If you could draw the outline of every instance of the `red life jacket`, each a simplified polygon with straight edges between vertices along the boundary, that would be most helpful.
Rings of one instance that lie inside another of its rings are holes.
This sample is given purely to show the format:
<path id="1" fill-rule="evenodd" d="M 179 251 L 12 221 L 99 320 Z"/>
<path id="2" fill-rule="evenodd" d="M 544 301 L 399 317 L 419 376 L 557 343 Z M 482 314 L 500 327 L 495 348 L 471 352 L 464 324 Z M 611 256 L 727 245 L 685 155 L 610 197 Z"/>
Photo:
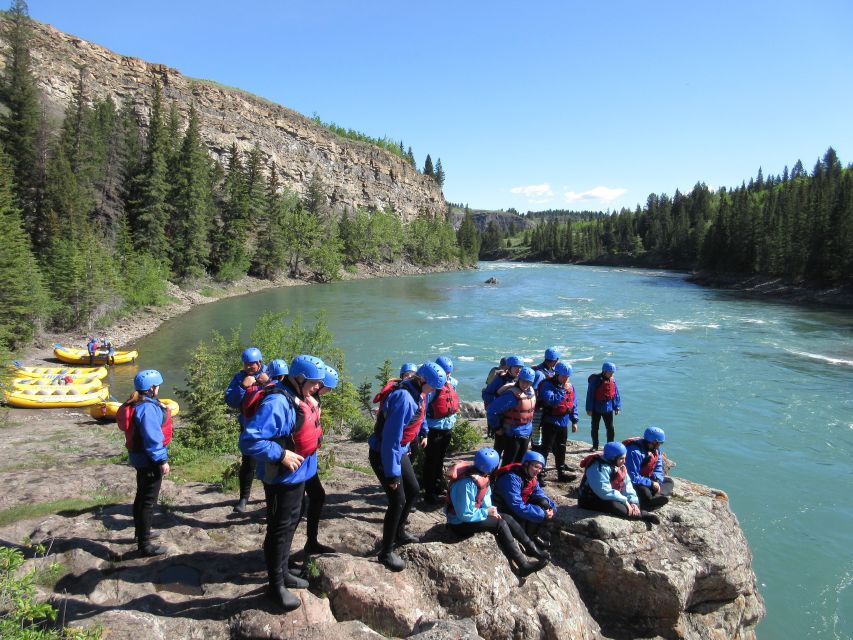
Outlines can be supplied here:
<path id="1" fill-rule="evenodd" d="M 569 388 L 565 392 L 563 399 L 559 404 L 551 406 L 543 404 L 542 410 L 544 415 L 548 415 L 556 417 L 562 417 L 571 412 L 575 404 L 575 395 L 573 385 L 569 384 Z"/>
<path id="2" fill-rule="evenodd" d="M 448 417 L 457 413 L 459 409 L 459 397 L 451 383 L 447 381 L 442 389 L 437 391 L 427 411 L 427 416 L 433 419 L 439 419 Z"/>
<path id="3" fill-rule="evenodd" d="M 599 451 L 591 454 L 582 459 L 580 463 L 580 467 L 585 469 L 594 461 L 611 467 L 611 474 L 610 483 L 612 488 L 620 492 L 624 492 L 625 484 L 625 480 L 628 474 L 624 464 L 616 469 L 602 458 L 603 453 Z M 582 484 L 586 483 L 586 474 L 584 474 Z"/>
<path id="4" fill-rule="evenodd" d="M 503 413 L 502 422 L 502 427 L 510 427 L 520 425 L 528 424 L 532 422 L 535 409 L 535 395 L 530 395 L 526 392 L 520 397 L 517 396 L 517 404 Z"/>
<path id="5" fill-rule="evenodd" d="M 522 480 L 523 484 L 521 493 L 522 501 L 526 504 L 538 484 L 538 479 L 536 478 L 528 479 L 522 468 L 522 463 L 512 463 L 499 468 L 496 473 L 496 480 L 505 473 L 516 473 Z"/>
<path id="6" fill-rule="evenodd" d="M 262 400 L 266 397 L 265 392 L 266 388 L 277 385 L 274 380 L 265 385 L 257 384 L 247 387 L 240 405 L 241 414 L 246 418 L 251 418 L 256 414 Z"/>
<path id="7" fill-rule="evenodd" d="M 635 437 L 622 441 L 626 447 L 635 445 L 645 451 L 645 456 L 643 462 L 640 467 L 640 474 L 646 477 L 652 477 L 654 471 L 658 460 L 661 454 L 659 449 L 652 451 L 646 447 L 644 438 L 640 437 Z"/>
<path id="8" fill-rule="evenodd" d="M 490 486 L 489 478 L 487 475 L 475 474 L 468 475 L 463 473 L 474 466 L 472 462 L 462 462 L 451 466 L 446 475 L 449 483 L 446 498 L 447 511 L 451 514 L 457 514 L 451 500 L 450 493 L 453 484 L 469 476 L 474 481 L 478 488 L 475 500 L 475 505 L 478 509 L 482 507 L 483 502 L 489 490 Z"/>
<path id="9" fill-rule="evenodd" d="M 118 427 L 125 435 L 125 444 L 129 452 L 135 453 L 139 453 L 144 451 L 141 435 L 136 427 L 135 414 L 136 408 L 143 400 L 133 404 L 123 403 L 116 412 L 116 419 Z M 163 447 L 168 446 L 172 438 L 173 432 L 173 426 L 171 412 L 169 408 L 158 402 L 163 414 L 163 418 L 161 428 L 163 435 Z"/>
<path id="10" fill-rule="evenodd" d="M 373 403 L 380 404 L 384 401 L 385 397 L 392 391 L 401 380 L 402 379 L 396 378 L 391 378 L 379 392 L 375 395 L 373 399 Z"/>
<path id="11" fill-rule="evenodd" d="M 299 399 L 296 391 L 291 385 L 289 381 L 284 381 L 284 388 L 276 387 L 278 391 L 283 393 L 292 401 L 296 414 L 296 422 L 289 437 L 292 442 L 294 451 L 299 455 L 305 457 L 310 456 L 320 448 L 323 437 L 322 427 L 320 421 L 320 411 L 319 404 L 315 404 L 307 400 Z M 276 392 L 271 390 L 267 394 Z"/>
<path id="12" fill-rule="evenodd" d="M 415 414 L 408 424 L 404 427 L 400 442 L 402 445 L 406 445 L 413 441 L 419 432 L 425 417 L 425 405 L 422 393 L 415 399 L 418 404 L 418 408 Z M 381 439 L 384 427 L 385 419 L 385 401 L 387 397 L 392 391 L 405 388 L 403 385 L 404 381 L 391 379 L 373 400 L 376 402 L 380 395 L 382 404 L 377 414 L 373 432 Z M 410 389 L 405 389 L 411 394 L 414 396 Z"/>
<path id="13" fill-rule="evenodd" d="M 605 379 L 598 374 L 593 374 L 590 378 L 590 382 L 594 378 L 599 377 L 599 383 L 594 392 L 594 398 L 597 402 L 614 400 L 616 396 L 616 384 L 614 378 Z"/>

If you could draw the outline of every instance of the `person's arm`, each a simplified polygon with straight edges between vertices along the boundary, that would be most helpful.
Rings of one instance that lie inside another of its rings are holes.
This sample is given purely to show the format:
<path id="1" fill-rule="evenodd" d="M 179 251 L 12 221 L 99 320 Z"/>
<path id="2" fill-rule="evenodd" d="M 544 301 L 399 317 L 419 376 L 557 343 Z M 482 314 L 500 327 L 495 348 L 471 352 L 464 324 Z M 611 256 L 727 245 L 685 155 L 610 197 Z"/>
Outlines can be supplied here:
<path id="1" fill-rule="evenodd" d="M 380 454 L 387 483 L 392 484 L 400 482 L 401 478 L 401 460 L 406 451 L 406 447 L 401 444 L 402 435 L 405 427 L 412 419 L 419 408 L 407 390 L 401 389 L 391 393 L 386 400 L 384 410 L 386 414 L 382 435 L 382 441 Z"/>
<path id="2" fill-rule="evenodd" d="M 613 401 L 614 405 L 614 411 L 618 413 L 621 411 L 621 398 L 618 386 L 614 380 L 615 397 Z"/>
<path id="3" fill-rule="evenodd" d="M 628 451 L 626 458 L 626 467 L 629 477 L 634 484 L 651 487 L 652 483 L 651 479 L 641 474 L 641 469 L 643 461 L 645 457 L 644 453 L 639 449 L 635 447 L 631 447 Z"/>
<path id="4" fill-rule="evenodd" d="M 595 378 L 588 383 L 586 397 L 585 408 L 587 413 L 590 414 L 595 410 L 594 398 L 594 394 L 596 386 Z"/>
<path id="5" fill-rule="evenodd" d="M 163 442 L 164 438 L 162 430 L 163 418 L 163 410 L 156 404 L 145 401 L 136 406 L 135 416 L 145 452 L 149 459 L 156 464 L 168 463 L 168 452 Z"/>
<path id="6" fill-rule="evenodd" d="M 478 489 L 476 483 L 472 481 L 459 481 L 454 483 L 451 489 L 450 497 L 457 517 L 463 522 L 478 522 L 486 519 L 488 515 L 485 504 L 478 508 L 476 505 L 476 497 Z"/>
<path id="7" fill-rule="evenodd" d="M 293 428 L 295 421 L 295 412 L 287 401 L 276 396 L 270 396 L 261 403 L 255 415 L 249 420 L 239 438 L 239 448 L 243 454 L 253 456 L 261 463 L 268 463 L 273 464 L 281 462 L 284 455 L 284 448 L 272 439 L 289 435 Z"/>
<path id="8" fill-rule="evenodd" d="M 628 502 L 627 497 L 614 489 L 610 483 L 609 467 L 606 465 L 596 465 L 587 475 L 587 481 L 589 486 L 596 495 L 603 500 L 620 502 L 624 504 Z"/>
<path id="9" fill-rule="evenodd" d="M 499 477 L 495 487 L 506 505 L 513 515 L 521 519 L 536 522 L 541 522 L 545 520 L 545 513 L 543 509 L 536 505 L 524 502 L 521 495 L 522 487 L 522 480 L 516 473 L 505 473 Z"/>
<path id="10" fill-rule="evenodd" d="M 652 475 L 653 475 L 653 479 L 659 483 L 663 483 L 665 481 L 664 458 L 663 452 L 659 450 L 658 453 L 658 457 Z"/>
<path id="11" fill-rule="evenodd" d="M 225 391 L 224 396 L 224 400 L 229 407 L 236 409 L 240 408 L 246 390 L 243 388 L 242 383 L 246 376 L 244 372 L 240 371 L 232 377 L 231 381 Z"/>
<path id="12" fill-rule="evenodd" d="M 625 477 L 625 494 L 627 498 L 627 501 L 631 504 L 639 505 L 639 499 L 629 477 Z"/>

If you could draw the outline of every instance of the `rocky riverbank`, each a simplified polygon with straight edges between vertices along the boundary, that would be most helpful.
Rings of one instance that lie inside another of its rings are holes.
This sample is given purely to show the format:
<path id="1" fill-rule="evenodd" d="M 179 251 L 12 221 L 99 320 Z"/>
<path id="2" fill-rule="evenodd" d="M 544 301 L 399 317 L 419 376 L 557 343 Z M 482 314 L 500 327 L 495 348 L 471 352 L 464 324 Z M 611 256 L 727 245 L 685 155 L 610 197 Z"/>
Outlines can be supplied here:
<path id="1" fill-rule="evenodd" d="M 703 639 L 754 638 L 754 627 L 764 614 L 746 541 L 724 493 L 677 478 L 677 497 L 659 511 L 663 523 L 653 528 L 579 509 L 576 505 L 577 482 L 546 487 L 559 505 L 558 516 L 543 535 L 551 540 L 554 563 L 524 580 L 515 577 L 490 536 L 482 534 L 461 542 L 446 531 L 442 511 L 422 508 L 412 515 L 410 528 L 421 540 L 401 550 L 409 568 L 395 575 L 375 561 L 386 500 L 367 463 L 367 444 L 333 436 L 323 448 L 335 461 L 324 483 L 327 494 L 320 539 L 340 552 L 297 562 L 308 571 L 312 588 L 298 592 L 304 606 L 288 615 L 277 614 L 264 599 L 265 573 L 261 547 L 264 534 L 262 489 L 255 484 L 250 514 L 239 517 L 230 510 L 236 498 L 209 484 L 164 482 L 154 525 L 170 552 L 164 558 L 139 559 L 134 552 L 131 505 L 135 476 L 131 468 L 116 461 L 124 446 L 115 425 L 102 425 L 76 410 L 11 411 L 0 444 L 0 481 L 5 488 L 0 501 L 0 544 L 46 546 L 49 555 L 27 561 L 46 572 L 39 594 L 54 601 L 67 625 L 102 625 L 105 638 L 397 638 L 574 639 L 650 637 Z M 570 463 L 578 464 L 588 445 L 570 442 Z M 304 525 L 300 525 L 294 544 L 295 551 L 304 545 Z M 74 506 L 66 501 L 83 498 L 90 502 Z M 45 571 L 55 561 L 59 569 Z"/>

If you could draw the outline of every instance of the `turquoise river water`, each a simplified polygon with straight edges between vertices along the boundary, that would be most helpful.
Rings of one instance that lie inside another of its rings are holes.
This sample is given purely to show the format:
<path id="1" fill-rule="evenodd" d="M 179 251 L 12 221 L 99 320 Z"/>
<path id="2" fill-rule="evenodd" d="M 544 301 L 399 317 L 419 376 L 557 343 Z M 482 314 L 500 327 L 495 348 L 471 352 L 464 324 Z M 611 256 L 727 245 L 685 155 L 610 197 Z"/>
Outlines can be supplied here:
<path id="1" fill-rule="evenodd" d="M 744 299 L 687 283 L 680 274 L 661 271 L 484 262 L 478 271 L 358 281 L 270 290 L 199 307 L 138 342 L 140 368 L 161 368 L 167 380 L 162 395 L 169 397 L 185 377 L 181 366 L 194 346 L 214 329 L 226 334 L 238 324 L 248 333 L 254 317 L 266 310 L 301 309 L 307 322 L 323 309 L 338 344 L 346 353 L 346 372 L 356 383 L 373 376 L 384 359 L 420 362 L 444 353 L 454 358 L 462 399 L 477 400 L 486 372 L 503 354 L 518 353 L 535 364 L 547 346 L 558 345 L 575 370 L 574 381 L 582 397 L 586 390 L 586 379 L 605 359 L 615 361 L 624 410 L 616 420 L 617 437 L 639 434 L 648 423 L 663 427 L 668 435 L 666 450 L 678 464 L 676 474 L 726 491 L 749 540 L 767 616 L 758 628 L 759 638 L 850 638 L 853 632 L 853 314 Z M 135 367 L 117 367 L 113 384 L 119 398 L 127 393 Z M 588 421 L 584 416 L 579 435 L 589 442 Z M 482 284 L 490 275 L 499 279 L 497 287 Z"/>

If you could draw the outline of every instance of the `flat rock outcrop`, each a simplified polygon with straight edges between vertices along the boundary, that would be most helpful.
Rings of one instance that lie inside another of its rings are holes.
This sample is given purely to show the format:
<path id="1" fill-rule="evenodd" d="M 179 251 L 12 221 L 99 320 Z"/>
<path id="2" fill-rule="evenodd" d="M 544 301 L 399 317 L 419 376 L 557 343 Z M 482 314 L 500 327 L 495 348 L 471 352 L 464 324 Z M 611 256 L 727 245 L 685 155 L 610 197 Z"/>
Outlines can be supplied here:
<path id="1" fill-rule="evenodd" d="M 677 478 L 677 496 L 659 511 L 662 524 L 652 527 L 578 509 L 575 498 L 577 484 L 548 483 L 546 490 L 559 504 L 557 516 L 541 533 L 551 541 L 552 563 L 524 580 L 514 576 L 491 536 L 483 533 L 461 541 L 445 528 L 443 511 L 422 506 L 411 516 L 409 529 L 421 540 L 400 549 L 409 566 L 401 573 L 391 573 L 376 561 L 386 500 L 367 464 L 367 445 L 332 436 L 323 449 L 335 451 L 336 466 L 323 481 L 327 496 L 320 538 L 339 552 L 307 559 L 303 558 L 304 524 L 299 527 L 293 544 L 295 568 L 305 571 L 312 588 L 298 591 L 303 607 L 284 616 L 273 609 L 264 596 L 266 577 L 261 548 L 265 530 L 262 490 L 256 483 L 250 514 L 232 514 L 235 498 L 208 484 L 164 482 L 154 524 L 170 553 L 150 560 L 136 556 L 132 523 L 133 470 L 109 459 L 121 452 L 122 442 L 114 426 L 102 426 L 75 411 L 28 412 L 11 411 L 12 432 L 0 444 L 0 483 L 30 490 L 3 495 L 3 508 L 45 501 L 53 488 L 56 496 L 102 496 L 97 505 L 19 521 L 0 527 L 0 544 L 20 545 L 30 557 L 33 544 L 44 544 L 48 557 L 31 557 L 26 566 L 42 569 L 59 562 L 59 576 L 41 587 L 41 596 L 53 599 L 70 625 L 101 625 L 107 638 L 336 638 L 503 639 L 592 640 L 600 638 L 751 639 L 765 609 L 756 588 L 749 549 L 724 493 Z M 52 440 L 61 453 L 45 465 L 45 443 Z M 570 462 L 578 463 L 586 445 L 570 443 Z M 92 470 L 93 481 L 78 469 Z"/>
<path id="2" fill-rule="evenodd" d="M 195 105 L 200 121 L 200 132 L 212 155 L 223 162 L 233 142 L 244 152 L 257 145 L 269 160 L 274 163 L 283 186 L 300 195 L 304 194 L 313 176 L 319 175 L 332 207 L 337 209 L 362 207 L 379 209 L 391 207 L 407 222 L 421 213 L 444 214 L 445 206 L 440 188 L 433 178 L 421 174 L 404 159 L 374 145 L 343 138 L 295 111 L 237 89 L 187 77 L 171 67 L 115 53 L 101 46 L 59 31 L 48 25 L 32 21 L 32 59 L 38 86 L 52 116 L 61 117 L 82 76 L 85 95 L 90 99 L 111 97 L 119 106 L 129 101 L 143 121 L 147 123 L 153 94 L 152 84 L 155 80 L 162 85 L 166 110 L 173 101 L 185 122 L 191 104 Z"/>

